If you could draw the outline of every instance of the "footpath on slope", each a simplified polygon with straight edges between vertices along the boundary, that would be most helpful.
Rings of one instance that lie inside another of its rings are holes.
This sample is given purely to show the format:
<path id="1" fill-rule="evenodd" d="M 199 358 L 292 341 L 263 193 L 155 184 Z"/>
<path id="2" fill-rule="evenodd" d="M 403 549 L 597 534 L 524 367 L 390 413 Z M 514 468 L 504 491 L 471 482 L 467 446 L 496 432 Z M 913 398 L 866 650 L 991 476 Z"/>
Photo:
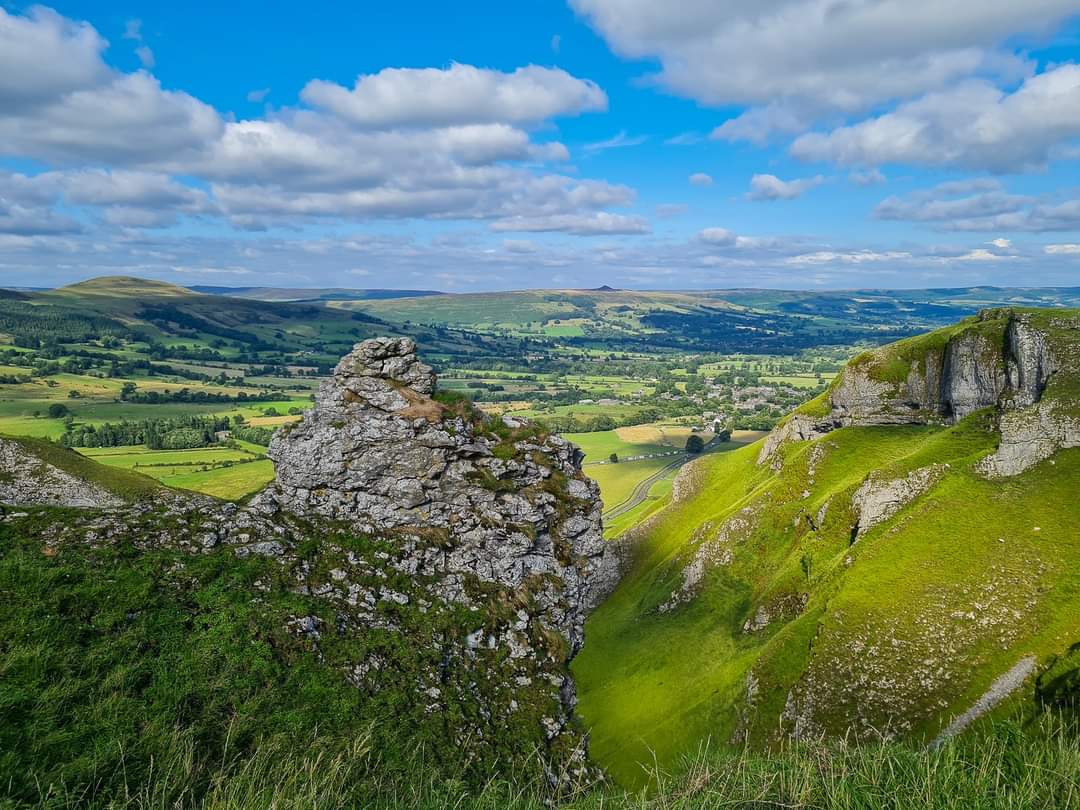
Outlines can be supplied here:
<path id="1" fill-rule="evenodd" d="M 997 678 L 977 701 L 963 713 L 954 719 L 930 744 L 930 748 L 937 748 L 950 738 L 956 736 L 976 720 L 991 710 L 1020 687 L 1035 670 L 1037 660 L 1032 655 L 1023 658 L 1006 672 Z"/>

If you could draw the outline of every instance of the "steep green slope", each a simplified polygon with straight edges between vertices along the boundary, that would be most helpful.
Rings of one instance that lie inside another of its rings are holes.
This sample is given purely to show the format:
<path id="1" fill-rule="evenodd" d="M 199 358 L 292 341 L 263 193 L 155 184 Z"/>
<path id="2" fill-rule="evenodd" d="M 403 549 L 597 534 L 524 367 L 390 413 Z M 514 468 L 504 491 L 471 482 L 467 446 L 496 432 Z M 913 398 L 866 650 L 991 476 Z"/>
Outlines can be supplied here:
<path id="1" fill-rule="evenodd" d="M 1024 702 L 1034 694 L 1028 676 L 1080 641 L 1080 507 L 1075 495 L 1080 476 L 1080 449 L 1061 449 L 1017 475 L 990 477 L 983 461 L 998 451 L 1002 428 L 1019 414 L 1070 400 L 1076 382 L 1069 359 L 1077 342 L 1074 314 L 997 313 L 856 359 L 834 389 L 762 444 L 699 461 L 687 495 L 638 530 L 640 541 L 630 574 L 587 624 L 588 643 L 574 666 L 581 697 L 579 711 L 592 732 L 591 754 L 624 784 L 641 783 L 644 763 L 673 766 L 703 745 L 745 742 L 758 746 L 823 734 L 933 739 L 1010 671 L 993 695 L 1025 682 L 1009 699 Z M 1042 335 L 1055 365 L 1042 402 L 1016 410 L 1019 391 L 1005 381 L 1018 361 L 1007 336 L 1027 327 Z M 954 421 L 950 397 L 970 394 L 956 381 L 967 373 L 957 359 L 986 344 L 995 346 L 975 369 L 989 380 L 1001 365 L 1000 401 Z M 942 362 L 947 371 L 940 391 L 897 413 L 890 380 L 905 380 L 899 401 L 908 402 Z"/>

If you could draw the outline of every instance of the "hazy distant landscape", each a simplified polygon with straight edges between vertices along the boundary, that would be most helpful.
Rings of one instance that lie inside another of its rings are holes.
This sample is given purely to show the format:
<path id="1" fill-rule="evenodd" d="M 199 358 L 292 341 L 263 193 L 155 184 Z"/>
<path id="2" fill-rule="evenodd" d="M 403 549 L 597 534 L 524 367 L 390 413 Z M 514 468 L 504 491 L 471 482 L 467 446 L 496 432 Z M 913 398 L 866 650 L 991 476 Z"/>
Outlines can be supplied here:
<path id="1" fill-rule="evenodd" d="M 809 294 L 777 291 L 643 292 L 616 290 L 563 290 L 447 295 L 432 292 L 205 288 L 201 291 L 130 278 L 103 278 L 54 290 L 6 294 L 0 302 L 0 377 L 0 433 L 56 439 L 105 464 L 136 470 L 173 486 L 227 498 L 241 498 L 262 488 L 274 475 L 264 450 L 274 429 L 299 419 L 320 383 L 356 341 L 382 333 L 414 336 L 439 371 L 443 388 L 465 393 L 484 410 L 533 418 L 566 433 L 586 450 L 590 473 L 602 482 L 608 510 L 624 503 L 638 484 L 672 463 L 664 453 L 683 450 L 691 427 L 710 440 L 716 419 L 733 431 L 768 431 L 782 415 L 822 391 L 847 359 L 865 348 L 967 316 L 984 307 L 1018 304 L 1068 306 L 1080 300 L 1080 290 L 983 289 Z M 648 498 L 608 528 L 612 534 L 633 524 L 663 493 L 678 469 L 673 467 L 650 487 Z M 151 427 L 163 436 L 148 444 L 106 435 L 128 422 Z M 653 432 L 626 429 L 651 424 Z"/>
<path id="2" fill-rule="evenodd" d="M 1080 10 L 1077 0 L 769 0 L 557 0 L 523 3 L 199 4 L 53 0 L 0 4 L 0 810 L 1080 810 Z"/>

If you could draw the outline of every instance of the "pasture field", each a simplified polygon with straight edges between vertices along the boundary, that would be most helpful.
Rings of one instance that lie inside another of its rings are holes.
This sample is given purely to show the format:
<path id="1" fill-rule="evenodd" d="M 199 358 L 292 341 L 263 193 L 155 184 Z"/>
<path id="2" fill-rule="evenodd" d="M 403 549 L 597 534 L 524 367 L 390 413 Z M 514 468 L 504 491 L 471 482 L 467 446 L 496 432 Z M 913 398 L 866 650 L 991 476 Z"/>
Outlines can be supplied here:
<path id="1" fill-rule="evenodd" d="M 171 487 L 190 490 L 230 500 L 236 500 L 258 491 L 273 479 L 273 465 L 265 456 L 265 448 L 245 442 L 236 442 L 238 448 L 216 446 L 185 450 L 149 450 L 143 446 L 131 446 L 100 448 L 78 448 L 81 454 L 107 466 L 128 469 L 151 477 Z"/>
<path id="2" fill-rule="evenodd" d="M 244 450 L 236 450 L 225 447 L 213 447 L 185 450 L 149 450 L 144 447 L 132 446 L 102 448 L 79 448 L 80 453 L 103 464 L 128 468 L 160 466 L 198 466 L 216 464 L 223 462 L 249 461 L 254 454 Z"/>
<path id="3" fill-rule="evenodd" d="M 618 506 L 627 500 L 639 483 L 671 463 L 676 457 L 667 456 L 658 458 L 616 464 L 596 465 L 585 467 L 585 474 L 597 482 L 600 487 L 605 510 Z"/>
<path id="4" fill-rule="evenodd" d="M 629 455 L 634 452 L 667 453 L 685 447 L 685 439 L 691 432 L 688 427 L 665 424 L 647 424 L 588 434 L 563 434 L 570 441 L 588 443 L 609 453 L 615 448 L 614 452 Z M 678 459 L 681 455 L 664 455 L 659 457 L 611 464 L 588 463 L 588 454 L 583 471 L 598 483 L 606 512 L 627 502 L 639 484 Z M 628 512 L 605 520 L 605 535 L 609 537 L 617 536 L 646 517 L 662 505 L 664 497 L 670 492 L 672 481 L 679 470 L 673 469 L 650 487 L 644 500 Z M 731 451 L 752 443 L 766 434 L 761 431 L 735 431 L 730 442 L 714 445 L 709 448 L 708 453 Z M 708 443 L 712 438 L 712 432 L 698 433 Z M 648 443 L 631 442 L 627 439 L 638 439 Z"/>
<path id="5" fill-rule="evenodd" d="M 278 427 L 282 425 L 293 423 L 302 419 L 301 415 L 295 415 L 263 416 L 254 416 L 247 419 L 248 424 L 255 427 Z"/>
<path id="6" fill-rule="evenodd" d="M 674 479 L 680 470 L 674 469 L 650 486 L 646 497 L 641 503 L 628 511 L 615 517 L 604 519 L 604 534 L 606 538 L 612 539 L 619 536 L 650 516 L 664 506 L 666 496 L 671 492 Z"/>
<path id="7" fill-rule="evenodd" d="M 191 490 L 227 500 L 239 500 L 260 490 L 274 479 L 274 464 L 268 459 L 259 460 L 205 471 L 185 472 L 178 470 L 173 474 L 159 478 L 162 482 L 173 487 Z M 141 468 L 139 472 L 147 472 Z"/>
<path id="8" fill-rule="evenodd" d="M 605 509 L 609 510 L 627 500 L 639 483 L 669 464 L 679 456 L 671 454 L 684 449 L 687 436 L 692 432 L 687 426 L 663 423 L 650 423 L 611 430 L 580 433 L 564 433 L 563 437 L 579 446 L 586 453 L 584 471 L 599 484 Z M 610 453 L 616 453 L 621 459 L 619 463 L 609 463 Z M 707 442 L 712 439 L 711 431 L 698 434 Z M 638 460 L 625 460 L 636 456 L 654 456 Z"/>

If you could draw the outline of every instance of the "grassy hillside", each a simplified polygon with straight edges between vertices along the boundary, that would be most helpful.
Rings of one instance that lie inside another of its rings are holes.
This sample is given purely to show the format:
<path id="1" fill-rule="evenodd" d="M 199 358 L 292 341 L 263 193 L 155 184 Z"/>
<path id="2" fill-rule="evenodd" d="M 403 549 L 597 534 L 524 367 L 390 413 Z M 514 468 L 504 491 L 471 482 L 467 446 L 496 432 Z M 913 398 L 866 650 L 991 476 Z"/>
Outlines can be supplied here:
<path id="1" fill-rule="evenodd" d="M 392 326 L 367 315 L 308 304 L 269 302 L 204 294 L 171 284 L 129 277 L 102 277 L 46 292 L 22 293 L 0 300 L 0 433 L 60 440 L 74 429 L 194 416 L 234 420 L 214 431 L 235 427 L 238 418 L 253 426 L 273 426 L 295 419 L 309 404 L 320 380 L 358 340 L 387 333 L 414 335 L 429 358 L 437 362 L 470 362 L 477 357 L 506 356 L 529 343 L 441 328 Z M 255 462 L 230 468 L 209 459 L 189 469 L 147 458 L 140 461 L 144 472 L 176 486 L 236 499 L 261 488 L 273 474 L 268 460 L 242 459 Z"/>
<path id="2" fill-rule="evenodd" d="M 6 808 L 327 808 L 534 810 L 552 806 L 552 796 L 534 762 L 512 758 L 514 736 L 533 727 L 499 727 L 508 737 L 488 741 L 499 755 L 479 762 L 463 757 L 442 716 L 426 714 L 412 691 L 416 672 L 444 660 L 439 645 L 405 643 L 428 632 L 435 639 L 463 633 L 477 622 L 472 611 L 444 616 L 390 609 L 407 629 L 362 642 L 388 661 L 386 683 L 375 691 L 348 685 L 338 668 L 357 651 L 357 637 L 330 632 L 306 636 L 298 617 L 314 617 L 320 627 L 334 627 L 335 610 L 297 587 L 278 561 L 257 555 L 241 558 L 224 548 L 193 554 L 119 538 L 114 543 L 42 546 L 42 529 L 59 518 L 79 519 L 86 514 L 32 509 L 30 516 L 0 515 L 0 698 L 0 804 Z M 685 761 L 647 764 L 654 788 L 648 795 L 588 781 L 560 798 L 560 806 L 580 810 L 724 807 L 857 808 L 902 810 L 915 795 L 926 808 L 1080 808 L 1074 777 L 1080 767 L 1080 738 L 1064 717 L 1016 713 L 1007 721 L 930 751 L 895 743 L 787 744 L 771 751 L 694 748 Z M 342 550 L 319 534 L 304 547 L 305 559 L 324 576 Z M 382 544 L 357 537 L 347 541 L 350 551 L 374 562 L 388 556 Z M 409 576 L 393 570 L 381 576 L 388 588 L 408 588 Z M 474 686 L 478 672 L 474 668 L 448 674 Z"/>
<path id="3" fill-rule="evenodd" d="M 270 361 L 276 354 L 306 352 L 314 361 L 334 362 L 359 339 L 401 331 L 375 318 L 323 306 L 318 302 L 297 302 L 211 295 L 159 281 L 127 277 L 103 277 L 28 296 L 25 301 L 42 313 L 72 308 L 114 321 L 167 344 L 181 342 L 189 346 L 208 346 L 218 340 L 234 343 L 239 352 L 262 354 Z M 495 339 L 477 340 L 471 336 L 420 327 L 403 330 L 431 353 L 443 356 L 467 356 L 488 348 L 497 352 L 501 347 Z M 6 331 L 0 319 L 0 332 Z"/>
<path id="4" fill-rule="evenodd" d="M 974 464 L 997 449 L 998 436 L 994 414 L 983 410 L 952 426 L 850 427 L 782 447 L 780 464 L 758 464 L 759 444 L 697 461 L 691 496 L 671 505 L 637 530 L 641 540 L 631 572 L 587 624 L 588 645 L 574 664 L 581 700 L 579 710 L 592 733 L 592 755 L 624 784 L 641 784 L 650 762 L 672 767 L 704 744 L 771 746 L 790 736 L 847 735 L 930 740 L 987 693 L 997 679 L 1030 658 L 1036 671 L 1050 666 L 1080 640 L 1080 504 L 1072 494 L 1080 477 L 1080 449 L 1064 450 L 1018 477 L 991 481 L 976 472 Z M 858 532 L 857 492 L 911 480 L 926 484 L 867 530 Z M 938 333 L 858 359 L 888 378 L 892 364 L 916 362 L 915 354 L 943 343 Z M 998 709 L 1033 703 L 1031 679 Z M 1053 379 L 1046 396 L 1072 392 L 1068 370 Z"/>
<path id="5" fill-rule="evenodd" d="M 87 481 L 126 500 L 148 500 L 165 490 L 151 478 L 129 469 L 119 468 L 99 464 L 70 449 L 59 446 L 51 442 L 33 438 L 12 436 L 0 434 L 5 440 L 17 443 L 26 451 L 47 463 L 79 479 Z"/>
<path id="6" fill-rule="evenodd" d="M 196 285 L 191 288 L 197 292 L 241 298 L 247 298 L 266 301 L 320 301 L 377 299 L 439 295 L 439 291 L 421 290 L 368 289 L 334 288 L 292 288 L 270 287 L 237 287 Z"/>
<path id="7" fill-rule="evenodd" d="M 364 300 L 341 304 L 392 322 L 433 323 L 461 326 L 484 332 L 557 337 L 576 347 L 632 350 L 651 345 L 656 349 L 691 349 L 699 351 L 784 353 L 817 346 L 866 342 L 878 344 L 954 322 L 991 306 L 1067 307 L 1080 305 L 1080 288 L 1019 289 L 986 287 L 932 290 L 861 290 L 826 292 L 760 290 L 674 291 L 594 290 L 541 290 L 405 297 L 382 301 Z"/>
<path id="8" fill-rule="evenodd" d="M 1080 504 L 1080 449 L 1065 450 L 1019 476 L 990 482 L 973 465 L 998 445 L 994 414 L 983 410 L 952 426 L 851 427 L 782 447 L 777 463 L 758 464 L 759 443 L 701 458 L 680 483 L 681 498 L 640 527 L 637 558 L 623 583 L 589 620 L 585 649 L 574 662 L 581 719 L 591 730 L 590 757 L 616 780 L 559 797 L 571 808 L 791 807 L 796 808 L 1067 808 L 1080 807 L 1080 738 L 1068 712 L 1080 705 Z M 476 629 L 475 610 L 436 615 L 420 600 L 385 603 L 394 630 L 371 640 L 341 633 L 341 613 L 296 586 L 280 562 L 219 547 L 186 554 L 116 535 L 109 543 L 41 544 L 46 523 L 79 524 L 85 512 L 0 510 L 0 736 L 0 807 L 203 807 L 542 808 L 552 801 L 540 771 L 513 743 L 541 729 L 536 712 L 513 727 L 495 722 L 480 737 L 488 754 L 476 760 L 448 730 L 455 716 L 428 713 L 414 691 L 420 669 L 446 668 L 445 643 Z M 162 471 L 162 480 L 203 474 L 187 468 L 232 463 L 229 473 L 262 465 L 254 445 L 149 452 L 125 447 L 87 449 L 102 465 L 49 443 L 24 439 L 25 446 L 65 470 L 125 495 L 155 495 L 160 485 L 133 470 Z M 406 592 L 415 578 L 386 564 L 393 547 L 368 538 L 331 538 L 318 531 L 299 549 L 310 584 L 330 580 L 346 556 L 363 555 L 377 584 Z M 856 494 L 869 483 L 904 481 L 930 469 L 928 488 L 864 532 L 855 532 Z M 1030 659 L 1019 688 L 961 737 L 927 749 L 950 721 L 995 691 L 1001 677 Z M 666 445 L 668 429 L 644 427 L 587 436 L 593 454 Z M 337 669 L 360 650 L 391 661 L 378 690 L 348 686 Z M 918 362 L 918 351 L 942 342 L 933 335 L 881 351 L 872 364 L 888 378 L 893 361 Z M 446 672 L 450 684 L 501 683 L 495 658 Z M 1075 397 L 1070 371 L 1052 380 L 1047 396 Z M 482 696 L 465 709 L 488 719 L 493 700 Z M 504 594 L 493 594 L 490 606 L 500 616 L 513 614 Z M 304 635 L 301 617 L 315 617 L 322 633 Z"/>

